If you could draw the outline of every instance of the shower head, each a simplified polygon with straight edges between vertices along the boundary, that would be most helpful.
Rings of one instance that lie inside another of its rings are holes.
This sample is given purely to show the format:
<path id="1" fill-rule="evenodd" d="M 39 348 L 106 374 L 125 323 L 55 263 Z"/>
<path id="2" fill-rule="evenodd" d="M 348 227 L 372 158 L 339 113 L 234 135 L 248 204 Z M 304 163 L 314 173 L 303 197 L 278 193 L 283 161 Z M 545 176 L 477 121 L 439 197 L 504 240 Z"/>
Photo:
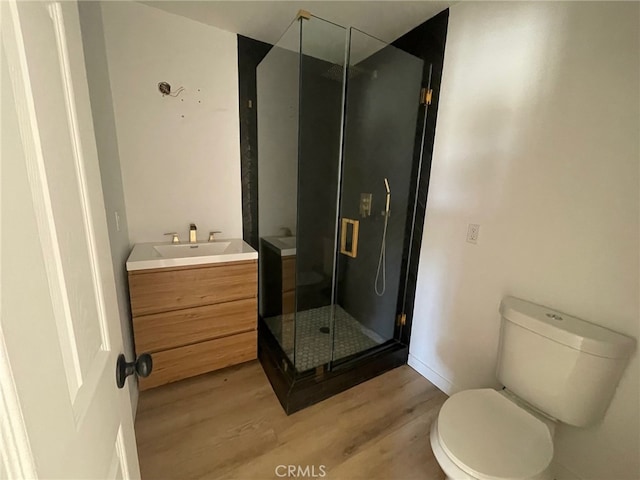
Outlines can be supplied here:
<path id="1" fill-rule="evenodd" d="M 387 194 L 390 194 L 390 189 L 389 185 L 388 180 L 387 178 L 384 178 L 384 181 Z"/>

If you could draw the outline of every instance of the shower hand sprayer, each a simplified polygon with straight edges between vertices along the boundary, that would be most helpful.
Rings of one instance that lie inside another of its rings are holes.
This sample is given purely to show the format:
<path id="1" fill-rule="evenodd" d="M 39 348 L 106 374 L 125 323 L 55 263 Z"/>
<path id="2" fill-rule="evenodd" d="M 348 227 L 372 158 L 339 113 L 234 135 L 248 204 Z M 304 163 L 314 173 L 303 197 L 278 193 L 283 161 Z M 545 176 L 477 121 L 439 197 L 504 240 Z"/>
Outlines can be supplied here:
<path id="1" fill-rule="evenodd" d="M 384 178 L 384 182 L 386 191 L 386 201 L 385 212 L 385 216 L 388 216 L 390 204 L 390 189 L 389 185 L 388 180 L 387 178 Z"/>
<path id="2" fill-rule="evenodd" d="M 388 179 L 384 177 L 384 181 L 386 192 L 386 200 L 385 209 L 382 213 L 384 216 L 384 225 L 379 260 L 375 279 L 374 288 L 377 295 L 381 296 L 385 293 L 386 287 L 386 238 L 389 215 L 390 215 L 390 200 L 391 194 Z M 381 290 L 378 287 L 380 276 L 382 280 Z"/>

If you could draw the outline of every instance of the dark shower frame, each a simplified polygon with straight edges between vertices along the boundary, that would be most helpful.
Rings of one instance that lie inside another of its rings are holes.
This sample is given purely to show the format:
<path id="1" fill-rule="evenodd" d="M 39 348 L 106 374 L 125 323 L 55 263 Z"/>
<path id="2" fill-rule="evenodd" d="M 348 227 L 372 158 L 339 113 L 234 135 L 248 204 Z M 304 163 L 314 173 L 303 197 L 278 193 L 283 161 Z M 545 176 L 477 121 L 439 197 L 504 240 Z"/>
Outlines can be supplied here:
<path id="1" fill-rule="evenodd" d="M 396 322 L 393 339 L 370 349 L 330 363 L 303 372 L 298 372 L 262 319 L 258 323 L 258 358 L 285 412 L 291 414 L 392 369 L 407 363 L 416 291 L 419 258 L 422 239 L 433 150 L 449 11 L 445 10 L 395 41 L 392 45 L 425 60 L 422 86 L 433 90 L 432 103 L 426 108 L 421 105 L 418 115 L 414 147 L 412 179 L 419 175 L 419 182 L 412 182 L 409 196 L 411 204 L 415 204 L 415 222 L 413 210 L 408 211 L 401 276 L 408 280 L 400 285 L 398 297 L 398 316 L 404 310 L 406 321 L 403 326 Z M 238 35 L 239 96 L 242 193 L 243 227 L 243 239 L 257 250 L 259 250 L 257 184 L 258 186 L 256 87 L 256 67 L 268 52 L 271 45 Z M 423 165 L 419 169 L 421 155 Z"/>

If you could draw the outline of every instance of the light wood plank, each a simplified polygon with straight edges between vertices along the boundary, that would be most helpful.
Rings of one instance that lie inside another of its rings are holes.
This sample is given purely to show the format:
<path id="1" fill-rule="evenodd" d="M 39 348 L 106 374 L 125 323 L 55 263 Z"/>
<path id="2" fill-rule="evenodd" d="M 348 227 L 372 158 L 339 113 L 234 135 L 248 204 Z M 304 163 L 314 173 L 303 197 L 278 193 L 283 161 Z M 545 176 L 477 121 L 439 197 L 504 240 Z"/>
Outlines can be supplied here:
<path id="1" fill-rule="evenodd" d="M 135 342 L 138 353 L 147 352 L 151 353 L 235 334 L 257 329 L 257 298 L 251 298 L 236 301 L 223 303 L 136 317 L 133 318 L 133 323 Z"/>
<path id="2" fill-rule="evenodd" d="M 257 293 L 257 261 L 226 264 L 221 266 L 211 266 L 206 268 L 172 269 L 160 270 L 147 273 L 129 273 L 129 285 L 132 313 L 133 317 L 236 300 L 255 297 Z"/>
<path id="3" fill-rule="evenodd" d="M 443 477 L 441 469 L 433 457 L 429 437 L 431 424 L 439 411 L 433 408 L 417 418 L 403 425 L 399 428 L 373 442 L 365 449 L 350 457 L 329 472 L 329 478 L 333 479 L 354 480 L 358 479 L 367 480 L 373 478 L 404 479 L 439 479 Z M 424 448 L 415 448 L 420 445 Z M 422 468 L 415 467 L 420 464 Z"/>
<path id="4" fill-rule="evenodd" d="M 161 385 L 226 367 L 257 358 L 257 330 L 247 332 L 164 351 L 159 352 L 152 355 L 153 363 L 153 371 L 149 377 L 139 379 L 140 390 L 145 390 Z"/>
<path id="5" fill-rule="evenodd" d="M 165 478 L 170 479 L 278 479 L 274 468 L 282 464 L 326 466 L 326 479 L 425 479 L 442 480 L 444 476 L 431 452 L 428 436 L 430 426 L 446 396 L 408 366 L 403 366 L 290 416 L 283 412 L 258 362 L 248 363 L 141 393 L 136 425 L 138 446 L 143 479 Z"/>

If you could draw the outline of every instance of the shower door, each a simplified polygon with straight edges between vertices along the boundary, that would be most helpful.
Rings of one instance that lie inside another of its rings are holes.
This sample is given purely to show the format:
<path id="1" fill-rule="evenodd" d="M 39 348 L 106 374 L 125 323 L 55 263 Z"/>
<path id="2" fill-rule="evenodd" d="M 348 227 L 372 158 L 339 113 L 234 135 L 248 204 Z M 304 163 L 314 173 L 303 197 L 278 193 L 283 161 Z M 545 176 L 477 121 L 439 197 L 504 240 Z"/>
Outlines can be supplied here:
<path id="1" fill-rule="evenodd" d="M 410 203 L 411 186 L 417 181 L 413 157 L 423 69 L 423 60 L 352 28 L 349 35 L 348 71 L 345 98 L 342 161 L 338 206 L 337 257 L 334 278 L 334 307 L 331 333 L 333 342 L 332 362 L 348 358 L 399 337 L 399 296 L 405 239 L 411 234 L 414 205 Z"/>

